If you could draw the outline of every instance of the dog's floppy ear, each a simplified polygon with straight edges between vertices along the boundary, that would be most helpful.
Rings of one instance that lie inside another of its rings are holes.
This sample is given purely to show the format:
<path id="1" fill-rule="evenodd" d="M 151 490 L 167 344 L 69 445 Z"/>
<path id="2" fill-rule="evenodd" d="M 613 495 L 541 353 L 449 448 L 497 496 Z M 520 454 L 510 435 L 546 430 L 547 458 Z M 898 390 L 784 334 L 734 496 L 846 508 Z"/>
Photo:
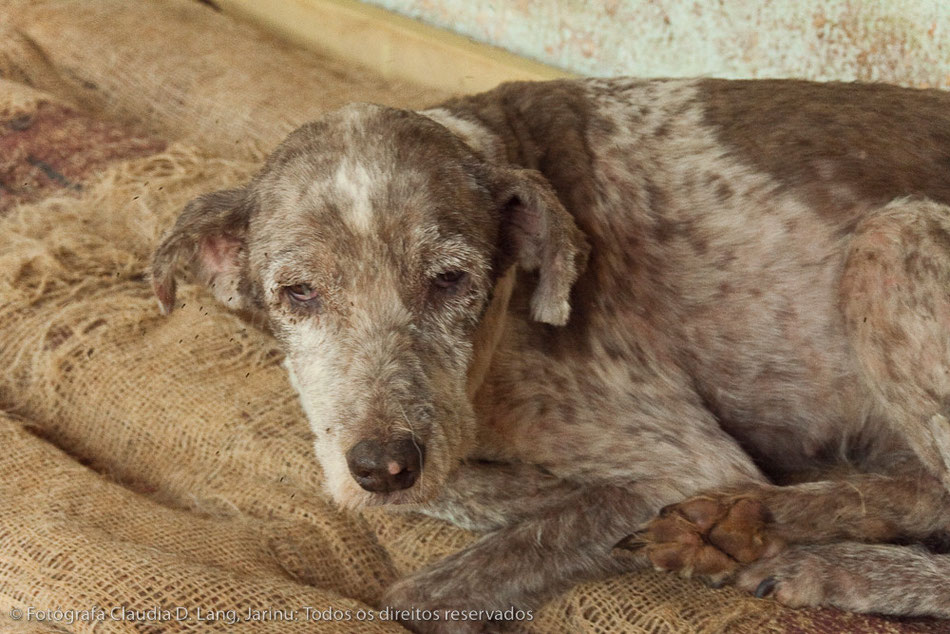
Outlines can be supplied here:
<path id="1" fill-rule="evenodd" d="M 554 325 L 566 325 L 570 312 L 569 294 L 574 283 L 585 268 L 589 251 L 587 239 L 563 206 L 546 178 L 539 171 L 527 169 L 503 169 L 495 174 L 496 194 L 502 214 L 501 231 L 504 248 L 510 249 L 515 260 L 521 268 L 530 271 L 538 270 L 539 279 L 530 301 L 532 317 L 538 321 Z"/>
<path id="2" fill-rule="evenodd" d="M 246 237 L 252 206 L 248 192 L 244 187 L 205 194 L 188 203 L 173 226 L 164 236 L 153 256 L 152 265 L 152 286 L 163 314 L 169 314 L 174 309 L 176 290 L 175 276 L 180 266 L 188 271 L 199 281 L 211 287 L 216 298 L 230 308 L 237 310 L 248 308 L 247 282 L 244 278 L 246 258 Z"/>

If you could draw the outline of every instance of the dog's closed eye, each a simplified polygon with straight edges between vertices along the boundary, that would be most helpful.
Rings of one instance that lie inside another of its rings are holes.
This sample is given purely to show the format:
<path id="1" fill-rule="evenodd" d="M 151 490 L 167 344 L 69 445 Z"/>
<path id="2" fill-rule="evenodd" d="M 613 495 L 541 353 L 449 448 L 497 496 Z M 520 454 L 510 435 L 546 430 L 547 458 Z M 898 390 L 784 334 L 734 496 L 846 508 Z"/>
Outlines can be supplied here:
<path id="1" fill-rule="evenodd" d="M 458 270 L 450 270 L 438 274 L 433 277 L 431 281 L 434 288 L 438 291 L 445 294 L 452 295 L 460 293 L 467 285 L 470 275 L 466 272 Z"/>

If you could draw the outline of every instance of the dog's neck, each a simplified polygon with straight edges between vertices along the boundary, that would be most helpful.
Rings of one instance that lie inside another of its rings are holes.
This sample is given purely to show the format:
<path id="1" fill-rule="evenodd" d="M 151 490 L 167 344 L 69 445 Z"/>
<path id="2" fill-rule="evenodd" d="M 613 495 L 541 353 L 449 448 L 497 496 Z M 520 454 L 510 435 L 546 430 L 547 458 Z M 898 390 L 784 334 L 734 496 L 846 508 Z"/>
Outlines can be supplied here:
<path id="1" fill-rule="evenodd" d="M 474 401 L 476 395 L 483 384 L 490 367 L 495 352 L 504 330 L 509 303 L 516 281 L 516 266 L 513 265 L 500 277 L 496 284 L 489 304 L 477 328 L 473 342 L 473 358 L 469 368 L 467 380 L 467 394 L 470 401 Z"/>
<path id="2" fill-rule="evenodd" d="M 483 384 L 504 329 L 509 302 L 516 282 L 516 266 L 512 265 L 497 281 L 489 304 L 477 328 L 473 342 L 473 358 L 468 370 L 467 391 L 468 399 L 473 400 Z M 458 116 L 446 108 L 439 107 L 420 112 L 446 127 L 467 145 L 487 160 L 505 163 L 505 147 L 497 136 L 483 126 Z"/>

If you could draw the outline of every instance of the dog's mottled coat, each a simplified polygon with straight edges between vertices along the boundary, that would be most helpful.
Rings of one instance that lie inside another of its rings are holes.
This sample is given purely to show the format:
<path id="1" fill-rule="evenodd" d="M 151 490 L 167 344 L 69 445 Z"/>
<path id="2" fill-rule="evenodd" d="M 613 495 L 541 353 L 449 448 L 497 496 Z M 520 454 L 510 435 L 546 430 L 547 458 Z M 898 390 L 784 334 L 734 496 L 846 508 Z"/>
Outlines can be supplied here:
<path id="1" fill-rule="evenodd" d="M 331 495 L 344 505 L 401 503 L 487 534 L 473 546 L 395 584 L 384 599 L 389 606 L 431 609 L 528 609 L 578 582 L 646 563 L 737 584 L 787 603 L 950 617 L 950 558 L 908 543 L 935 543 L 950 530 L 950 423 L 946 420 L 950 390 L 950 94 L 875 85 L 764 81 L 593 79 L 505 85 L 419 113 L 363 104 L 346 107 L 292 133 L 248 186 L 200 197 L 188 206 L 156 252 L 153 281 L 163 311 L 173 308 L 175 267 L 184 263 L 228 305 L 266 323 L 286 349 L 288 369 L 314 430 L 316 451 Z M 382 491 L 357 484 L 352 448 L 362 440 L 384 443 L 410 438 L 425 465 L 409 488 Z M 447 623 L 419 620 L 416 630 L 440 630 Z M 618 542 L 636 552 L 618 555 Z"/>

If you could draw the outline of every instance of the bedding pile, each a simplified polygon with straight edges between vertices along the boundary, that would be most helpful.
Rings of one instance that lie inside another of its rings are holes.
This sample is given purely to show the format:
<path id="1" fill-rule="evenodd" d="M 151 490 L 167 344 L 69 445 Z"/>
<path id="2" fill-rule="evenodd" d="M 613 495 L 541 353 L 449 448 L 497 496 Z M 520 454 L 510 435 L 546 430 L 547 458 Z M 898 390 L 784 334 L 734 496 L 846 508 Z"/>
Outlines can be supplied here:
<path id="1" fill-rule="evenodd" d="M 221 308 L 205 290 L 183 284 L 175 313 L 160 317 L 145 274 L 155 241 L 191 197 L 248 179 L 266 152 L 295 126 L 341 103 L 360 100 L 419 107 L 446 97 L 434 91 L 381 79 L 369 70 L 291 47 L 194 1 L 0 1 L 0 368 L 0 630 L 24 632 L 118 632 L 231 631 L 237 623 L 263 631 L 338 632 L 344 620 L 359 632 L 405 632 L 378 612 L 380 593 L 395 579 L 469 544 L 478 537 L 433 519 L 379 510 L 341 511 L 324 498 L 305 418 L 280 366 L 281 354 L 267 336 Z M 710 590 L 700 583 L 646 571 L 578 587 L 514 627 L 512 631 L 613 633 L 764 632 L 938 632 L 941 624 L 925 620 L 901 621 L 822 610 L 793 611 L 730 589 Z"/>

